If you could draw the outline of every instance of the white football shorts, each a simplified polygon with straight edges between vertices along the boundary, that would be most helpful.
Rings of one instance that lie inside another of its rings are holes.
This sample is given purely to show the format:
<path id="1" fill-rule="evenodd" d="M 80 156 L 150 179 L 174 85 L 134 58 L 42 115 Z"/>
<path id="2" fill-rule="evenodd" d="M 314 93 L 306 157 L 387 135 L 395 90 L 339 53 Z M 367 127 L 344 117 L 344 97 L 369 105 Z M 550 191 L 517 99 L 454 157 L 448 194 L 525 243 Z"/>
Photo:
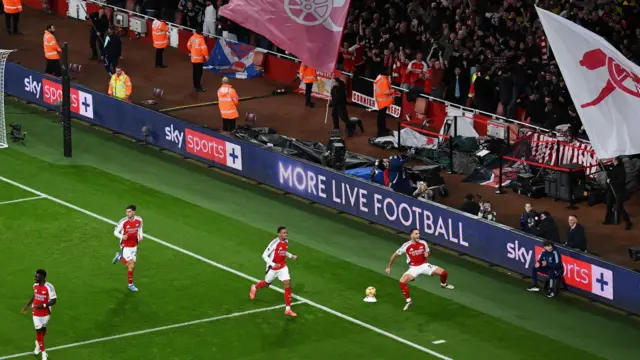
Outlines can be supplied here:
<path id="1" fill-rule="evenodd" d="M 438 267 L 434 265 L 429 263 L 427 263 L 417 266 L 410 266 L 410 267 L 406 273 L 407 274 L 411 275 L 412 277 L 416 278 L 420 275 L 424 275 L 431 276 L 433 273 Z"/>
<path id="2" fill-rule="evenodd" d="M 130 260 L 136 261 L 137 251 L 137 246 L 135 247 L 126 247 L 122 248 L 122 257 L 127 261 L 132 261 Z"/>
<path id="3" fill-rule="evenodd" d="M 265 278 L 265 282 L 270 283 L 272 283 L 275 278 L 279 279 L 277 280 L 283 281 L 290 280 L 290 276 L 289 271 L 287 265 L 283 268 L 278 270 L 273 270 L 269 269 L 266 274 Z"/>
<path id="4" fill-rule="evenodd" d="M 46 328 L 50 319 L 50 315 L 46 315 L 48 316 L 33 316 L 33 321 L 35 329 L 38 330 L 44 327 Z"/>

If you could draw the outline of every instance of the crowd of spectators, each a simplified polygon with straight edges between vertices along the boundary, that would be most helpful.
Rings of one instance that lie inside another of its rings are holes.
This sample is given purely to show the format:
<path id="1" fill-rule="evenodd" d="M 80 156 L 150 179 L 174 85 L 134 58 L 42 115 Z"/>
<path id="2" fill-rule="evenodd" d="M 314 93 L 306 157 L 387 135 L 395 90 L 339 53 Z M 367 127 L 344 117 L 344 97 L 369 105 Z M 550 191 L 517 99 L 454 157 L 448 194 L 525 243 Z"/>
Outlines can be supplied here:
<path id="1" fill-rule="evenodd" d="M 342 64 L 347 69 L 370 78 L 377 76 L 384 68 L 389 69 L 393 84 L 408 89 L 415 89 L 432 96 L 487 112 L 516 118 L 518 106 L 526 110 L 525 119 L 536 125 L 554 130 L 558 125 L 570 124 L 575 132 L 582 127 L 578 116 L 535 11 L 536 5 L 569 19 L 602 36 L 636 63 L 640 58 L 640 30 L 638 26 L 638 9 L 633 1 L 612 0 L 598 1 L 540 0 L 534 5 L 533 1 L 511 0 L 466 1 L 456 0 L 413 0 L 409 2 L 399 0 L 379 1 L 353 0 L 344 35 Z"/>
<path id="2" fill-rule="evenodd" d="M 341 68 L 367 78 L 374 78 L 386 68 L 394 85 L 428 94 L 451 102 L 511 118 L 517 118 L 519 108 L 525 110 L 524 120 L 549 130 L 568 123 L 576 134 L 582 126 L 536 13 L 535 6 L 549 10 L 601 35 L 634 62 L 640 61 L 640 11 L 634 0 L 409 0 L 352 0 L 344 32 L 339 64 Z M 206 5 L 205 0 L 138 0 L 138 4 L 147 11 L 163 11 L 170 22 L 176 9 L 182 11 L 181 24 L 190 27 L 203 26 Z M 216 36 L 225 31 L 235 34 L 240 41 L 281 52 L 266 39 L 216 15 Z M 213 4 L 216 13 L 229 0 L 215 0 Z"/>

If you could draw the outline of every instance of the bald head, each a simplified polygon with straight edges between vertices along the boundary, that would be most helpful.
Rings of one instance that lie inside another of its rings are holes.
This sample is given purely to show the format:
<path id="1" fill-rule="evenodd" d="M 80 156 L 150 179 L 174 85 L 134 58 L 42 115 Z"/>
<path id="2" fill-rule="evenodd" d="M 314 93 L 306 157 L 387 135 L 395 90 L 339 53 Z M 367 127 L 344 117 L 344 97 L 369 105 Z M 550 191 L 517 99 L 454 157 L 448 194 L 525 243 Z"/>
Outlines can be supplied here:
<path id="1" fill-rule="evenodd" d="M 223 77 L 222 80 L 222 84 L 228 84 L 229 80 L 227 77 Z"/>

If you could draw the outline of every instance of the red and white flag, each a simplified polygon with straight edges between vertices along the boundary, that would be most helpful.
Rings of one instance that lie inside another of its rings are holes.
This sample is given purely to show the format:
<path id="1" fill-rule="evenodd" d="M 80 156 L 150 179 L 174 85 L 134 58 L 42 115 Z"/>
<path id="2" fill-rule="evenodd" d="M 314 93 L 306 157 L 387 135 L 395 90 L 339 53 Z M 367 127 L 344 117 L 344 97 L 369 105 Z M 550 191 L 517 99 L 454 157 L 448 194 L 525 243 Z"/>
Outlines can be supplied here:
<path id="1" fill-rule="evenodd" d="M 604 39 L 579 25 L 545 10 L 536 7 L 540 19 L 559 67 L 591 143 L 598 157 L 604 159 L 617 156 L 640 153 L 640 67 L 629 60 Z"/>
<path id="2" fill-rule="evenodd" d="M 277 46 L 295 55 L 310 67 L 323 72 L 332 73 L 336 63 L 345 21 L 347 16 L 350 0 L 231 0 L 229 4 L 220 8 L 220 15 L 240 25 L 264 36 Z"/>

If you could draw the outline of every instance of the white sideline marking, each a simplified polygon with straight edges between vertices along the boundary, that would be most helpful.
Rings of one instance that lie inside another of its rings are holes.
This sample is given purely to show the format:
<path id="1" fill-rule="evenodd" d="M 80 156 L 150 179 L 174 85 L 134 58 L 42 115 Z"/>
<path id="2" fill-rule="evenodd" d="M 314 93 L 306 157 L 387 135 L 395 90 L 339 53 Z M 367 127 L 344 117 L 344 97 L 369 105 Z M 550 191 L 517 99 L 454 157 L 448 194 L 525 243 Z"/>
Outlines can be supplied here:
<path id="1" fill-rule="evenodd" d="M 240 312 L 187 322 L 165 326 L 127 333 L 79 342 L 55 347 L 47 348 L 47 352 L 90 344 L 100 342 L 138 335 L 170 329 L 188 326 L 201 323 L 210 322 L 256 313 L 263 312 L 285 307 L 285 305 L 279 305 L 275 306 Z M 16 358 L 31 355 L 33 356 L 33 352 L 26 352 L 22 353 L 5 356 L 0 357 L 0 360 Z M 298 302 L 291 304 L 293 305 L 303 303 L 303 301 Z"/>
<path id="2" fill-rule="evenodd" d="M 297 295 L 291 295 L 294 299 L 298 300 L 336 316 L 399 342 L 443 360 L 453 360 L 453 359 L 422 346 L 354 318 Z M 258 282 L 259 280 L 251 276 L 216 262 L 150 235 L 145 233 L 145 239 L 149 239 L 160 244 L 199 260 L 253 282 Z M 115 226 L 117 223 L 99 215 L 54 197 L 48 195 L 11 180 L 4 177 L 0 176 L 0 180 L 53 201 L 64 206 L 83 213 L 97 219 Z M 283 293 L 282 289 L 270 285 L 271 289 Z"/>
<path id="3" fill-rule="evenodd" d="M 447 342 L 444 340 L 435 340 L 437 341 L 433 341 L 432 343 L 438 345 L 436 344 L 441 344 Z"/>
<path id="4" fill-rule="evenodd" d="M 41 196 L 32 197 L 20 199 L 13 200 L 0 202 L 0 205 L 10 204 L 13 203 L 17 203 L 27 201 L 41 199 L 46 197 L 44 196 L 41 195 Z"/>

